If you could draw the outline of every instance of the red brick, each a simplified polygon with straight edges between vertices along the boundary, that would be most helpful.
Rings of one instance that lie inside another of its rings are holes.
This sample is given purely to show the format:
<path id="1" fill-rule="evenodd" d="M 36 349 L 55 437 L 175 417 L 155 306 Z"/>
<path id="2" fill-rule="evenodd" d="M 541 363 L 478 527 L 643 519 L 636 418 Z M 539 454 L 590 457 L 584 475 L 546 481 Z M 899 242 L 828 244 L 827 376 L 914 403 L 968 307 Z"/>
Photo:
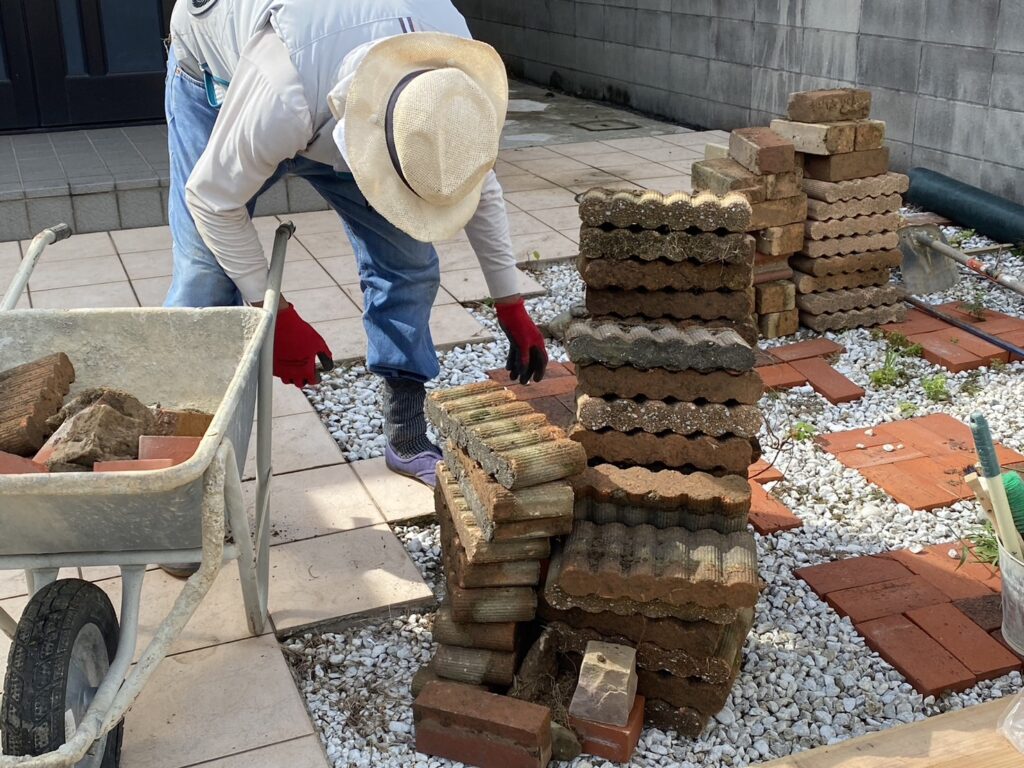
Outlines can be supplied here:
<path id="1" fill-rule="evenodd" d="M 838 355 L 845 351 L 844 347 L 830 340 L 823 338 L 817 338 L 784 345 L 768 350 L 769 354 L 780 362 L 789 362 L 811 358 L 820 357 L 826 358 Z"/>
<path id="2" fill-rule="evenodd" d="M 831 593 L 897 579 L 910 577 L 914 574 L 896 561 L 882 557 L 866 556 L 847 558 L 795 570 L 795 575 L 805 581 L 819 596 L 824 597 Z"/>
<path id="3" fill-rule="evenodd" d="M 942 468 L 930 458 L 919 458 L 897 463 L 866 467 L 860 470 L 862 475 L 871 482 L 879 486 L 900 503 L 904 503 L 912 509 L 926 511 L 950 505 L 960 500 L 959 496 L 941 485 L 936 479 L 942 477 Z"/>
<path id="4" fill-rule="evenodd" d="M 1024 654 L 1020 653 L 1010 646 L 1007 642 L 1000 628 L 990 633 L 991 637 L 1000 643 L 1012 653 L 1024 662 Z"/>
<path id="5" fill-rule="evenodd" d="M 768 535 L 783 531 L 792 530 L 802 526 L 804 522 L 778 499 L 765 491 L 759 483 L 751 481 L 751 509 L 749 513 L 749 522 L 760 535 Z"/>
<path id="6" fill-rule="evenodd" d="M 172 459 L 143 459 L 141 460 L 129 460 L 107 461 L 96 462 L 93 468 L 93 472 L 147 471 L 165 469 L 175 466 L 176 462 Z"/>
<path id="7" fill-rule="evenodd" d="M 1024 330 L 1019 330 L 1000 334 L 1000 338 L 1020 348 L 1024 349 Z M 1024 359 L 1024 357 L 1011 352 L 1010 358 L 1011 362 L 1017 362 Z"/>
<path id="8" fill-rule="evenodd" d="M 954 301 L 935 307 L 940 311 L 957 319 L 972 325 L 993 335 L 999 335 L 1024 329 L 1024 319 L 1014 317 L 992 310 L 984 310 L 983 319 L 976 318 L 965 308 L 964 302 Z"/>
<path id="9" fill-rule="evenodd" d="M 576 386 L 575 377 L 565 375 L 552 378 L 545 377 L 541 382 L 533 382 L 527 385 L 516 384 L 508 385 L 508 389 L 515 394 L 518 399 L 524 401 L 529 401 L 545 397 L 555 397 L 573 392 Z"/>
<path id="10" fill-rule="evenodd" d="M 955 328 L 949 324 L 916 309 L 910 309 L 907 314 L 907 319 L 900 323 L 890 323 L 879 326 L 879 330 L 885 334 L 898 333 L 908 338 L 916 335 Z"/>
<path id="11" fill-rule="evenodd" d="M 552 378 L 557 378 L 565 376 L 573 376 L 575 375 L 574 371 L 569 369 L 566 364 L 556 361 L 549 361 L 545 370 L 545 379 Z"/>
<path id="12" fill-rule="evenodd" d="M 801 374 L 791 365 L 786 363 L 763 366 L 756 369 L 762 380 L 766 390 L 777 390 L 793 388 L 807 383 L 806 377 Z"/>
<path id="13" fill-rule="evenodd" d="M 933 432 L 941 438 L 951 438 L 973 446 L 973 437 L 969 426 L 956 418 L 944 413 L 938 413 L 909 420 Z"/>
<path id="14" fill-rule="evenodd" d="M 889 168 L 889 147 L 883 147 L 878 149 L 859 151 L 827 156 L 804 156 L 804 172 L 806 178 L 832 182 L 836 182 L 880 175 L 886 173 Z"/>
<path id="15" fill-rule="evenodd" d="M 926 458 L 925 454 L 911 447 L 896 448 L 896 444 L 892 446 L 894 450 L 886 451 L 883 444 L 842 452 L 836 457 L 845 467 L 857 469 L 897 463 L 903 461 L 908 461 L 913 459 Z"/>
<path id="16" fill-rule="evenodd" d="M 982 592 L 974 589 L 968 594 L 968 588 L 961 588 L 963 594 L 957 595 L 955 599 L 988 595 L 994 592 L 1001 592 L 1001 579 L 998 569 L 974 560 L 969 556 L 965 559 L 961 559 L 964 543 L 954 541 L 930 546 L 917 555 L 907 550 L 896 550 L 883 555 L 899 562 L 913 572 L 926 578 L 937 586 L 942 573 L 954 578 L 972 582 L 984 588 Z M 956 551 L 959 557 L 954 558 L 948 557 L 951 550 Z"/>
<path id="17" fill-rule="evenodd" d="M 171 459 L 175 465 L 183 463 L 192 457 L 200 444 L 202 438 L 192 437 L 164 437 L 144 435 L 139 438 L 139 459 Z"/>
<path id="18" fill-rule="evenodd" d="M 0 451 L 0 474 L 24 474 L 45 473 L 49 471 L 46 466 L 35 462 L 33 460 L 10 453 Z"/>
<path id="19" fill-rule="evenodd" d="M 961 434 L 939 434 L 924 421 L 917 419 L 900 421 L 881 425 L 875 429 L 877 434 L 885 438 L 886 442 L 896 445 L 901 444 L 908 448 L 912 448 L 928 456 L 933 456 L 964 448 Z"/>
<path id="20" fill-rule="evenodd" d="M 644 696 L 637 695 L 626 726 L 619 727 L 583 720 L 570 716 L 569 721 L 570 726 L 580 738 L 584 753 L 618 763 L 628 763 L 638 744 L 643 726 L 644 706 Z"/>
<path id="21" fill-rule="evenodd" d="M 991 593 L 980 597 L 973 597 L 955 601 L 954 605 L 977 625 L 987 632 L 991 632 L 1001 628 L 1002 622 L 1001 594 Z"/>
<path id="22" fill-rule="evenodd" d="M 531 400 L 530 405 L 538 412 L 546 416 L 551 424 L 564 429 L 569 427 L 575 419 L 575 409 L 571 410 L 564 405 L 560 398 L 556 397 L 542 397 L 542 398 Z"/>
<path id="23" fill-rule="evenodd" d="M 549 763 L 546 755 L 535 755 L 521 746 L 491 737 L 489 734 L 466 731 L 459 728 L 449 728 L 431 721 L 426 721 L 415 724 L 416 752 L 444 758 L 481 768 L 544 768 Z"/>
<path id="24" fill-rule="evenodd" d="M 977 678 L 958 660 L 930 636 L 903 616 L 890 616 L 856 625 L 857 629 L 865 638 L 869 646 L 900 672 L 916 690 L 924 695 L 936 695 L 945 691 L 962 691 L 976 684 Z"/>
<path id="25" fill-rule="evenodd" d="M 1019 659 L 951 604 L 943 604 L 910 611 L 906 616 L 947 650 L 981 680 L 991 679 L 1021 668 L 1021 663 Z"/>
<path id="26" fill-rule="evenodd" d="M 827 362 L 823 359 L 815 357 L 807 359 L 794 361 L 790 364 L 801 374 L 807 377 L 813 389 L 834 404 L 838 404 L 850 402 L 860 399 L 865 394 L 865 390 L 837 371 Z"/>
<path id="27" fill-rule="evenodd" d="M 815 437 L 814 441 L 825 450 L 840 457 L 846 452 L 864 450 L 856 446 L 862 445 L 866 448 L 879 446 L 892 441 L 878 433 L 878 428 L 871 429 L 860 429 L 820 435 Z M 872 435 L 865 434 L 869 431 L 873 432 Z"/>
<path id="28" fill-rule="evenodd" d="M 748 478 L 757 483 L 762 484 L 779 481 L 784 479 L 783 473 L 763 459 L 758 459 L 758 461 L 751 465 L 748 470 Z"/>
<path id="29" fill-rule="evenodd" d="M 927 361 L 944 368 L 954 373 L 978 368 L 989 363 L 966 347 L 952 341 L 959 329 L 953 329 L 952 331 L 944 330 L 915 335 L 908 339 L 913 343 L 921 345 L 924 351 L 923 356 Z"/>
<path id="30" fill-rule="evenodd" d="M 972 579 L 972 574 L 962 569 L 956 570 L 959 560 L 954 560 L 946 554 L 953 545 L 947 544 L 941 552 L 929 548 L 919 554 L 915 554 L 906 549 L 887 552 L 885 556 L 899 563 L 909 570 L 915 573 L 945 595 L 951 600 L 962 600 L 969 597 L 983 597 L 994 593 L 980 581 Z"/>
<path id="31" fill-rule="evenodd" d="M 531 750 L 550 750 L 550 709 L 535 704 L 486 692 L 474 687 L 452 682 L 433 682 L 427 685 L 413 704 L 414 718 L 417 726 L 424 721 L 492 735 Z"/>
<path id="32" fill-rule="evenodd" d="M 826 599 L 841 616 L 849 616 L 854 623 L 858 623 L 906 612 L 914 609 L 950 601 L 947 596 L 935 588 L 924 578 L 913 575 L 828 593 Z"/>

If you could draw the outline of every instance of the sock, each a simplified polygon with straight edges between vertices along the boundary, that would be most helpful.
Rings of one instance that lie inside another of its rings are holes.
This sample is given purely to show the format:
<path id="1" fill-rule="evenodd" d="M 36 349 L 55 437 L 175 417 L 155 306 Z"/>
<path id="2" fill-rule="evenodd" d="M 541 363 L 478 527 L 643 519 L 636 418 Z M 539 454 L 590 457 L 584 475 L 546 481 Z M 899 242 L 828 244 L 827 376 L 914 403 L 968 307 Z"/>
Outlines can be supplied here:
<path id="1" fill-rule="evenodd" d="M 382 406 L 384 421 L 383 431 L 393 450 L 402 458 L 410 458 L 422 452 L 438 452 L 437 448 L 427 437 L 424 409 L 425 389 L 423 384 L 414 380 L 398 378 L 384 378 Z"/>

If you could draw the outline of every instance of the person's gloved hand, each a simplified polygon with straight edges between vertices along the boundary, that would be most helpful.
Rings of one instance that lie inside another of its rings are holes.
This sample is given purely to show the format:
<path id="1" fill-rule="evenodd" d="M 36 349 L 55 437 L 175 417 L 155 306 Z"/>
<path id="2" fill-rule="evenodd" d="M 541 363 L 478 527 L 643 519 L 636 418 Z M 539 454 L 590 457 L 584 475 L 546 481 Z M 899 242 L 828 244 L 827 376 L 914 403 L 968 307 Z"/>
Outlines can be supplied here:
<path id="1" fill-rule="evenodd" d="M 273 374 L 285 383 L 301 387 L 319 382 L 319 376 L 316 370 L 316 359 L 319 358 L 325 371 L 333 368 L 333 356 L 322 336 L 310 325 L 300 317 L 292 304 L 278 309 L 275 329 Z"/>
<path id="2" fill-rule="evenodd" d="M 504 303 L 497 302 L 495 306 L 500 326 L 509 339 L 510 349 L 506 365 L 512 379 L 518 379 L 521 384 L 526 384 L 531 380 L 539 382 L 543 377 L 548 360 L 543 336 L 526 311 L 523 299 L 520 298 L 512 302 Z"/>

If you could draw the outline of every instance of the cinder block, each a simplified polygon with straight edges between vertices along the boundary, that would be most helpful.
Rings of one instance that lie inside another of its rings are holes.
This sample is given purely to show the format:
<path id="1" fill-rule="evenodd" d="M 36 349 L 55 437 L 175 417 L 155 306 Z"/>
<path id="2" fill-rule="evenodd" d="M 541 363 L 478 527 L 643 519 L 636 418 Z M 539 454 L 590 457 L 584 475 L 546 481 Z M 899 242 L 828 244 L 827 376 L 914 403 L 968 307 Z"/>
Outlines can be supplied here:
<path id="1" fill-rule="evenodd" d="M 862 35 L 879 35 L 918 40 L 925 25 L 926 7 L 927 0 L 901 0 L 897 2 L 890 0 L 862 0 L 860 31 Z"/>
<path id="2" fill-rule="evenodd" d="M 16 200 L 0 201 L 0 242 L 30 238 L 34 234 L 29 225 L 26 203 L 24 199 Z"/>
<path id="3" fill-rule="evenodd" d="M 603 4 L 593 4 L 577 3 L 575 10 L 575 33 L 577 37 L 599 40 L 604 40 L 605 24 L 605 8 Z"/>
<path id="4" fill-rule="evenodd" d="M 636 12 L 636 44 L 640 47 L 662 50 L 671 50 L 671 25 L 665 23 L 665 13 L 654 10 L 642 10 L 638 8 Z"/>
<path id="5" fill-rule="evenodd" d="M 990 100 L 995 55 L 992 51 L 965 47 L 961 45 L 924 44 L 922 48 L 918 91 L 924 94 L 949 99 L 988 105 Z M 1016 89 L 1019 94 L 1024 91 L 1018 79 Z"/>
<path id="6" fill-rule="evenodd" d="M 113 191 L 90 194 L 77 194 L 71 197 L 74 220 L 74 230 L 76 234 L 114 230 L 121 228 L 116 195 Z"/>
<path id="7" fill-rule="evenodd" d="M 994 60 L 994 67 L 991 84 L 991 105 L 997 108 L 1024 111 L 1024 55 L 1007 53 L 996 53 Z"/>
<path id="8" fill-rule="evenodd" d="M 73 221 L 73 213 L 70 196 L 34 198 L 26 200 L 29 230 L 33 235 L 46 228 L 59 223 L 69 223 Z"/>
<path id="9" fill-rule="evenodd" d="M 893 38 L 862 35 L 859 42 L 858 63 L 856 75 L 858 82 L 870 86 L 881 86 L 911 92 L 917 91 L 918 75 L 921 53 L 921 43 Z"/>
<path id="10" fill-rule="evenodd" d="M 953 40 L 962 45 L 975 47 L 990 48 L 994 46 L 999 20 L 1000 0 L 976 0 L 967 4 L 959 0 L 928 0 L 923 39 L 930 42 L 945 43 Z"/>
<path id="11" fill-rule="evenodd" d="M 717 59 L 748 65 L 752 63 L 753 35 L 753 25 L 750 21 L 730 19 L 718 17 L 713 20 L 714 51 Z"/>
<path id="12" fill-rule="evenodd" d="M 673 12 L 671 19 L 671 41 L 673 52 L 710 59 L 713 55 L 712 19 L 707 16 L 698 16 Z"/>
<path id="13" fill-rule="evenodd" d="M 1020 184 L 1021 171 L 1020 167 L 1014 167 L 993 163 L 976 163 L 980 168 L 980 186 L 988 191 L 1019 203 L 1024 204 L 1024 191 Z"/>
<path id="14" fill-rule="evenodd" d="M 988 161 L 1021 168 L 1023 164 L 1020 149 L 1021 113 L 997 109 L 987 109 L 987 115 L 985 145 L 985 152 L 981 157 Z"/>
<path id="15" fill-rule="evenodd" d="M 913 141 L 917 145 L 975 158 L 986 158 L 985 145 L 985 134 L 995 112 L 984 107 L 928 97 L 919 96 Z M 1015 123 L 1019 131 L 1020 119 L 1018 114 Z"/>
<path id="16" fill-rule="evenodd" d="M 757 21 L 753 26 L 753 41 L 752 62 L 755 66 L 788 71 L 797 71 L 800 65 L 802 53 L 803 27 L 785 26 Z"/>
<path id="17" fill-rule="evenodd" d="M 917 106 L 918 96 L 914 94 L 876 87 L 872 87 L 872 104 L 871 117 L 886 122 L 887 139 L 908 142 L 914 142 L 915 120 L 915 114 Z"/>
<path id="18" fill-rule="evenodd" d="M 636 44 L 636 9 L 632 7 L 625 7 L 609 4 L 604 7 L 604 26 L 603 39 L 614 42 L 632 46 Z M 499 5 L 514 5 L 521 6 L 523 3 L 499 3 Z"/>
<path id="19" fill-rule="evenodd" d="M 123 191 L 117 193 L 121 222 L 121 227 L 126 229 L 159 226 L 164 223 L 166 214 L 164 209 L 159 186 L 149 188 Z"/>
<path id="20" fill-rule="evenodd" d="M 856 33 L 860 30 L 861 16 L 862 11 L 860 2 L 844 2 L 838 3 L 833 0 L 803 0 L 803 17 L 802 21 L 805 28 L 829 30 L 847 33 Z"/>
<path id="21" fill-rule="evenodd" d="M 289 210 L 288 212 L 293 213 L 327 210 L 328 206 L 326 202 L 313 188 L 306 180 L 299 177 L 287 177 L 286 182 Z"/>
<path id="22" fill-rule="evenodd" d="M 802 72 L 814 73 L 831 81 L 840 81 L 852 84 L 857 78 L 858 35 L 854 33 L 822 30 L 805 25 L 801 49 L 800 67 Z M 834 4 L 837 9 L 857 6 L 852 3 Z"/>
<path id="23" fill-rule="evenodd" d="M 998 21 L 998 31 L 996 41 L 996 48 L 1001 51 L 1024 52 L 1024 4 L 1018 3 L 1005 3 L 1001 6 Z"/>
<path id="24" fill-rule="evenodd" d="M 257 198 L 254 215 L 257 216 L 263 216 L 290 213 L 287 190 L 287 186 L 284 180 L 279 180 L 274 185 L 264 192 Z"/>
<path id="25" fill-rule="evenodd" d="M 723 103 L 748 110 L 750 107 L 752 88 L 749 65 L 740 64 L 712 59 L 709 63 L 707 87 L 708 91 L 708 97 L 712 102 Z M 727 127 L 726 123 L 713 122 L 709 124 L 717 128 Z M 740 126 L 745 126 L 750 124 L 745 120 L 733 124 Z"/>

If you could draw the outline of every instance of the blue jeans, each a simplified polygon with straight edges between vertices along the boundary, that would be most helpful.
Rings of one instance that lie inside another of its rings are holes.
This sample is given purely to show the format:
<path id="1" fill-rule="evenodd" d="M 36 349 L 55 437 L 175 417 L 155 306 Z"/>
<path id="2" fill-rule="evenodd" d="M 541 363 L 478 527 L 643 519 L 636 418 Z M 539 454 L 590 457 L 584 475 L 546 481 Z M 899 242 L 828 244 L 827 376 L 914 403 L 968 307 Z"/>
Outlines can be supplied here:
<path id="1" fill-rule="evenodd" d="M 417 241 L 396 228 L 370 206 L 350 174 L 336 172 L 332 167 L 297 156 L 282 163 L 260 192 L 265 191 L 287 174 L 304 177 L 340 217 L 355 253 L 364 301 L 363 323 L 367 334 L 367 362 L 369 370 L 385 377 L 398 377 L 424 381 L 436 377 L 439 368 L 429 327 L 431 308 L 440 284 L 439 261 L 433 245 Z M 173 242 L 173 276 L 165 307 L 233 306 L 242 303 L 239 292 L 202 239 L 185 202 L 185 184 L 207 144 L 217 117 L 217 110 L 209 105 L 203 84 L 177 67 L 173 49 L 169 52 L 165 99 L 170 159 L 169 220 Z M 247 204 L 252 216 L 256 197 Z"/>

